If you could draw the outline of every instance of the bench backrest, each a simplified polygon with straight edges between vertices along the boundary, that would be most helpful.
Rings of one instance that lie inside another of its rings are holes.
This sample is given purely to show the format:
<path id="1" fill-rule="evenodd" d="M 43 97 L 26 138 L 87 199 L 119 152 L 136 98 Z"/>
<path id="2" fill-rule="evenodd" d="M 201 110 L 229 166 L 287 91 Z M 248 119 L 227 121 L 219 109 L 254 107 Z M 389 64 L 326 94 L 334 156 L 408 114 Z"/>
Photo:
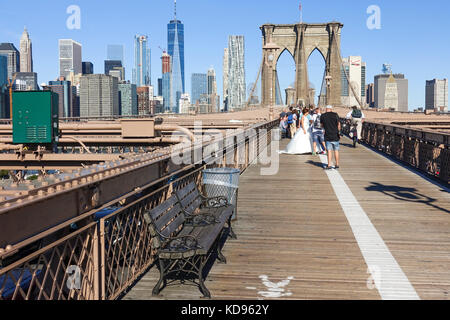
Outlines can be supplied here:
<path id="1" fill-rule="evenodd" d="M 158 249 L 168 240 L 166 238 L 175 236 L 180 230 L 184 224 L 185 218 L 179 202 L 175 194 L 166 201 L 144 214 L 144 219 L 149 226 L 151 235 L 153 238 L 153 248 Z"/>
<path id="2" fill-rule="evenodd" d="M 194 214 L 197 209 L 201 206 L 202 202 L 202 198 L 200 193 L 195 182 L 191 182 L 185 187 L 176 192 L 177 196 L 182 208 L 189 214 Z"/>

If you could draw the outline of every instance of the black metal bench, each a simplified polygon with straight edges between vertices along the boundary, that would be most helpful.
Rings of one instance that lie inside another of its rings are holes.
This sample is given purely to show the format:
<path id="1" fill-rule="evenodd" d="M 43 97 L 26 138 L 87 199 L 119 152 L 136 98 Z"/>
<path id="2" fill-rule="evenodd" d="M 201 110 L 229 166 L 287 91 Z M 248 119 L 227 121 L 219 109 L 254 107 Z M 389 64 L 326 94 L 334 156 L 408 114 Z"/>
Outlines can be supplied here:
<path id="1" fill-rule="evenodd" d="M 204 198 L 198 191 L 196 185 L 192 183 L 179 191 L 162 204 L 144 214 L 144 218 L 149 228 L 153 240 L 152 245 L 156 252 L 160 274 L 160 278 L 153 290 L 153 295 L 158 295 L 168 283 L 169 275 L 174 276 L 174 281 L 181 280 L 182 284 L 187 280 L 196 283 L 204 296 L 210 298 L 210 293 L 204 283 L 204 268 L 209 259 L 216 252 L 219 262 L 226 263 L 226 260 L 222 253 L 219 241 L 222 237 L 224 230 L 231 230 L 231 219 L 233 207 L 229 205 L 225 198 Z M 228 228 L 224 227 L 228 222 Z"/>

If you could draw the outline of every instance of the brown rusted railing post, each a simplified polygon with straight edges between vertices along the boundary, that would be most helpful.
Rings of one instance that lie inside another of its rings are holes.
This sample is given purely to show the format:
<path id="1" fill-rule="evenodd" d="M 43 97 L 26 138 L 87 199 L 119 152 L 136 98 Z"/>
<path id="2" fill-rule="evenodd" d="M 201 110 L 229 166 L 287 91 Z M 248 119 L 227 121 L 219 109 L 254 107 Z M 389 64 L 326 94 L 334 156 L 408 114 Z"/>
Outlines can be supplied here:
<path id="1" fill-rule="evenodd" d="M 106 265 L 105 256 L 105 221 L 106 220 L 102 219 L 99 222 L 99 230 L 100 258 L 100 268 L 99 272 L 100 288 L 100 300 L 105 300 L 106 294 L 106 289 L 105 268 L 105 263 Z"/>
<path id="2" fill-rule="evenodd" d="M 100 260 L 99 241 L 99 226 L 98 223 L 95 227 L 94 231 L 94 235 L 92 240 L 93 242 L 93 253 L 92 251 L 93 257 L 92 256 L 93 262 L 93 286 L 94 300 L 99 300 L 100 298 L 100 283 L 101 279 L 100 274 L 100 264 L 101 258 Z"/>

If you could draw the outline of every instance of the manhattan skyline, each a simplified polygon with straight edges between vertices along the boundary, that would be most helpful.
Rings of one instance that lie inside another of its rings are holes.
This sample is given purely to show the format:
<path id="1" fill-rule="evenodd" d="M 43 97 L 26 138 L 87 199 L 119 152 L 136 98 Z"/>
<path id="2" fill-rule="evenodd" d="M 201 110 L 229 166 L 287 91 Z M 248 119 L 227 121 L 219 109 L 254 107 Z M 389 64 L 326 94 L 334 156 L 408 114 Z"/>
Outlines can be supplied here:
<path id="1" fill-rule="evenodd" d="M 394 73 L 403 73 L 410 81 L 409 110 L 425 105 L 425 80 L 449 78 L 450 64 L 448 58 L 449 44 L 442 40 L 439 30 L 448 30 L 450 25 L 445 13 L 450 6 L 446 1 L 431 1 L 424 6 L 402 0 L 393 2 L 385 1 L 343 1 L 338 3 L 328 0 L 319 2 L 302 1 L 304 23 L 326 22 L 335 20 L 343 23 L 342 38 L 342 57 L 353 55 L 361 56 L 367 64 L 367 83 L 372 83 L 375 75 L 380 74 L 383 62 L 392 64 Z M 3 3 L 0 24 L 0 42 L 11 42 L 18 46 L 25 24 L 32 38 L 34 69 L 41 83 L 56 79 L 58 75 L 58 39 L 72 39 L 83 45 L 83 61 L 92 61 L 97 72 L 102 69 L 103 62 L 106 58 L 106 46 L 111 43 L 124 45 L 127 76 L 127 80 L 132 80 L 131 73 L 133 66 L 133 38 L 135 34 L 149 34 L 149 48 L 154 52 L 151 57 L 152 85 L 160 78 L 161 53 L 157 46 L 167 50 L 167 24 L 173 17 L 173 0 L 153 2 L 134 0 L 121 7 L 90 1 L 59 1 L 49 0 L 51 7 L 25 0 L 26 8 L 20 11 L 12 2 Z M 240 1 L 232 0 L 225 2 L 202 0 L 182 0 L 177 2 L 177 17 L 185 25 L 185 44 L 186 78 L 185 91 L 189 92 L 191 73 L 205 73 L 211 65 L 216 69 L 218 92 L 222 90 L 222 70 L 223 50 L 227 45 L 228 35 L 241 35 L 245 36 L 246 75 L 247 85 L 256 79 L 262 56 L 260 26 L 265 23 L 296 23 L 300 21 L 299 0 L 285 0 L 282 5 L 274 5 L 269 1 Z M 284 54 L 279 60 L 278 73 L 282 90 L 293 82 L 295 72 L 293 59 Z M 308 66 L 311 81 L 317 89 L 323 76 L 324 60 L 315 52 L 311 57 Z M 369 30 L 365 24 L 368 18 L 367 9 L 373 3 L 381 8 L 381 30 Z M 66 28 L 66 21 L 70 15 L 65 12 L 73 3 L 81 8 L 81 28 L 72 30 Z M 207 11 L 214 15 L 214 19 L 207 19 Z"/>

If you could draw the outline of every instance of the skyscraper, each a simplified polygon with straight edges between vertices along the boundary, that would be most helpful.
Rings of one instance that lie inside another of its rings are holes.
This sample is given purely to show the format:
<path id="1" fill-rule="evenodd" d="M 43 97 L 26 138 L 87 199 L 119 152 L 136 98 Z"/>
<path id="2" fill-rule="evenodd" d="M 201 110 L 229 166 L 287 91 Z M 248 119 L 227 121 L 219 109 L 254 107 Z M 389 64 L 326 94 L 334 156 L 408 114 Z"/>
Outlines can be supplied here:
<path id="1" fill-rule="evenodd" d="M 142 86 L 144 87 L 139 87 L 137 88 L 138 108 L 138 114 L 141 115 L 149 115 L 150 113 L 150 96 L 152 95 L 150 91 L 151 86 Z"/>
<path id="2" fill-rule="evenodd" d="M 408 105 L 408 81 L 403 74 L 383 74 L 375 76 L 374 85 L 374 92 L 375 108 L 382 109 L 393 109 L 397 111 L 407 112 L 409 108 Z"/>
<path id="3" fill-rule="evenodd" d="M 229 52 L 228 48 L 224 48 L 223 67 L 223 109 L 226 113 L 228 110 L 228 92 L 229 64 Z"/>
<path id="4" fill-rule="evenodd" d="M 161 58 L 162 60 L 162 90 L 163 104 L 164 112 L 170 112 L 171 108 L 170 106 L 171 92 L 171 59 L 170 55 L 165 52 L 163 52 L 163 54 Z"/>
<path id="5" fill-rule="evenodd" d="M 362 61 L 362 57 L 358 56 L 351 56 L 343 59 L 342 58 L 343 64 L 341 68 L 341 101 L 343 105 L 348 106 L 359 106 L 358 99 L 364 106 L 366 101 L 366 63 Z M 349 87 L 349 81 L 352 86 L 353 90 Z M 355 96 L 356 93 L 357 99 Z"/>
<path id="6" fill-rule="evenodd" d="M 137 87 L 151 85 L 151 72 L 150 61 L 151 57 L 150 50 L 148 46 L 148 36 L 144 35 L 135 35 L 135 67 L 133 70 L 133 83 L 137 85 Z"/>
<path id="7" fill-rule="evenodd" d="M 191 79 L 191 100 L 193 104 L 195 104 L 200 101 L 201 96 L 208 93 L 208 81 L 207 74 L 197 73 L 193 73 Z"/>
<path id="8" fill-rule="evenodd" d="M 119 115 L 118 86 L 118 80 L 116 77 L 100 74 L 95 74 L 91 75 L 86 75 L 81 77 L 80 90 L 80 117 L 95 117 Z"/>
<path id="9" fill-rule="evenodd" d="M 94 66 L 92 62 L 82 62 L 82 74 L 85 75 L 90 74 L 94 74 Z"/>
<path id="10" fill-rule="evenodd" d="M 109 75 L 111 70 L 112 70 L 117 67 L 120 68 L 122 67 L 122 62 L 119 60 L 105 60 L 104 63 L 104 71 L 105 75 Z"/>
<path id="11" fill-rule="evenodd" d="M 0 118 L 5 118 L 6 116 L 6 88 L 5 86 L 8 82 L 8 59 L 5 55 L 0 55 Z"/>
<path id="12" fill-rule="evenodd" d="M 82 74 L 82 46 L 77 42 L 71 39 L 59 39 L 59 57 L 60 75 L 68 79 L 71 71 L 76 75 L 78 74 Z"/>
<path id="13" fill-rule="evenodd" d="M 107 60 L 117 60 L 121 61 L 122 65 L 124 65 L 124 46 L 122 45 L 108 45 L 107 48 Z"/>
<path id="14" fill-rule="evenodd" d="M 135 84 L 127 83 L 118 83 L 119 97 L 119 109 L 121 115 L 126 116 L 138 115 L 137 89 Z"/>
<path id="15" fill-rule="evenodd" d="M 2 55 L 0 55 L 0 88 L 4 85 L 8 83 L 8 59 L 6 56 Z"/>
<path id="16" fill-rule="evenodd" d="M 32 43 L 27 30 L 25 27 L 20 42 L 20 72 L 33 72 L 32 48 Z"/>
<path id="17" fill-rule="evenodd" d="M 448 79 L 439 80 L 437 79 L 426 81 L 426 110 L 435 110 L 439 112 L 448 112 Z"/>
<path id="18" fill-rule="evenodd" d="M 37 73 L 31 72 L 19 72 L 15 74 L 16 78 L 14 84 L 14 90 L 21 91 L 31 91 L 38 90 L 38 84 Z"/>
<path id="19" fill-rule="evenodd" d="M 245 53 L 244 36 L 229 36 L 229 42 L 228 49 L 229 53 L 228 74 L 228 110 L 239 109 L 244 108 L 246 101 L 246 92 L 245 69 Z"/>
<path id="20" fill-rule="evenodd" d="M 2 55 L 6 56 L 8 60 L 7 65 L 8 63 L 8 73 L 7 75 L 8 79 L 12 79 L 12 78 L 14 74 L 15 73 L 20 71 L 20 53 L 12 43 L 1 43 L 0 46 L 0 55 Z"/>
<path id="21" fill-rule="evenodd" d="M 72 86 L 71 81 L 60 80 L 62 81 L 49 81 L 48 88 L 53 92 L 58 93 L 59 99 L 59 117 L 74 117 L 75 113 L 73 109 L 76 102 L 76 87 Z"/>
<path id="22" fill-rule="evenodd" d="M 162 78 L 158 78 L 158 96 L 162 97 L 162 89 L 163 87 L 162 82 Z"/>
<path id="23" fill-rule="evenodd" d="M 177 20 L 176 11 L 176 0 L 175 1 L 175 9 L 174 20 L 171 20 L 168 26 L 168 53 L 172 59 L 171 93 L 170 104 L 171 111 L 175 113 L 179 113 L 179 101 L 181 97 L 181 94 L 185 92 L 185 72 L 184 49 L 184 26 L 180 20 Z"/>
<path id="24" fill-rule="evenodd" d="M 191 105 L 190 96 L 188 93 L 183 93 L 180 99 L 179 106 L 180 104 L 180 113 L 183 114 L 188 114 L 190 110 Z"/>
<path id="25" fill-rule="evenodd" d="M 386 83 L 385 95 L 384 104 L 384 108 L 391 110 L 399 111 L 399 105 L 398 88 L 397 83 L 395 79 L 392 74 L 391 74 Z"/>
<path id="26" fill-rule="evenodd" d="M 208 93 L 207 91 L 208 97 L 208 103 L 210 106 L 210 112 L 219 112 L 217 104 L 217 92 L 216 75 L 215 71 L 213 67 L 211 67 L 208 71 L 207 75 L 208 89 Z"/>
<path id="27" fill-rule="evenodd" d="M 366 86 L 367 87 L 366 94 L 366 101 L 367 105 L 371 108 L 374 108 L 375 106 L 374 89 L 374 85 L 375 84 L 371 83 Z"/>
<path id="28" fill-rule="evenodd" d="M 125 81 L 125 68 L 123 67 L 113 67 L 113 69 L 109 71 L 108 75 L 110 75 L 118 78 L 119 80 L 119 82 L 121 82 Z"/>

